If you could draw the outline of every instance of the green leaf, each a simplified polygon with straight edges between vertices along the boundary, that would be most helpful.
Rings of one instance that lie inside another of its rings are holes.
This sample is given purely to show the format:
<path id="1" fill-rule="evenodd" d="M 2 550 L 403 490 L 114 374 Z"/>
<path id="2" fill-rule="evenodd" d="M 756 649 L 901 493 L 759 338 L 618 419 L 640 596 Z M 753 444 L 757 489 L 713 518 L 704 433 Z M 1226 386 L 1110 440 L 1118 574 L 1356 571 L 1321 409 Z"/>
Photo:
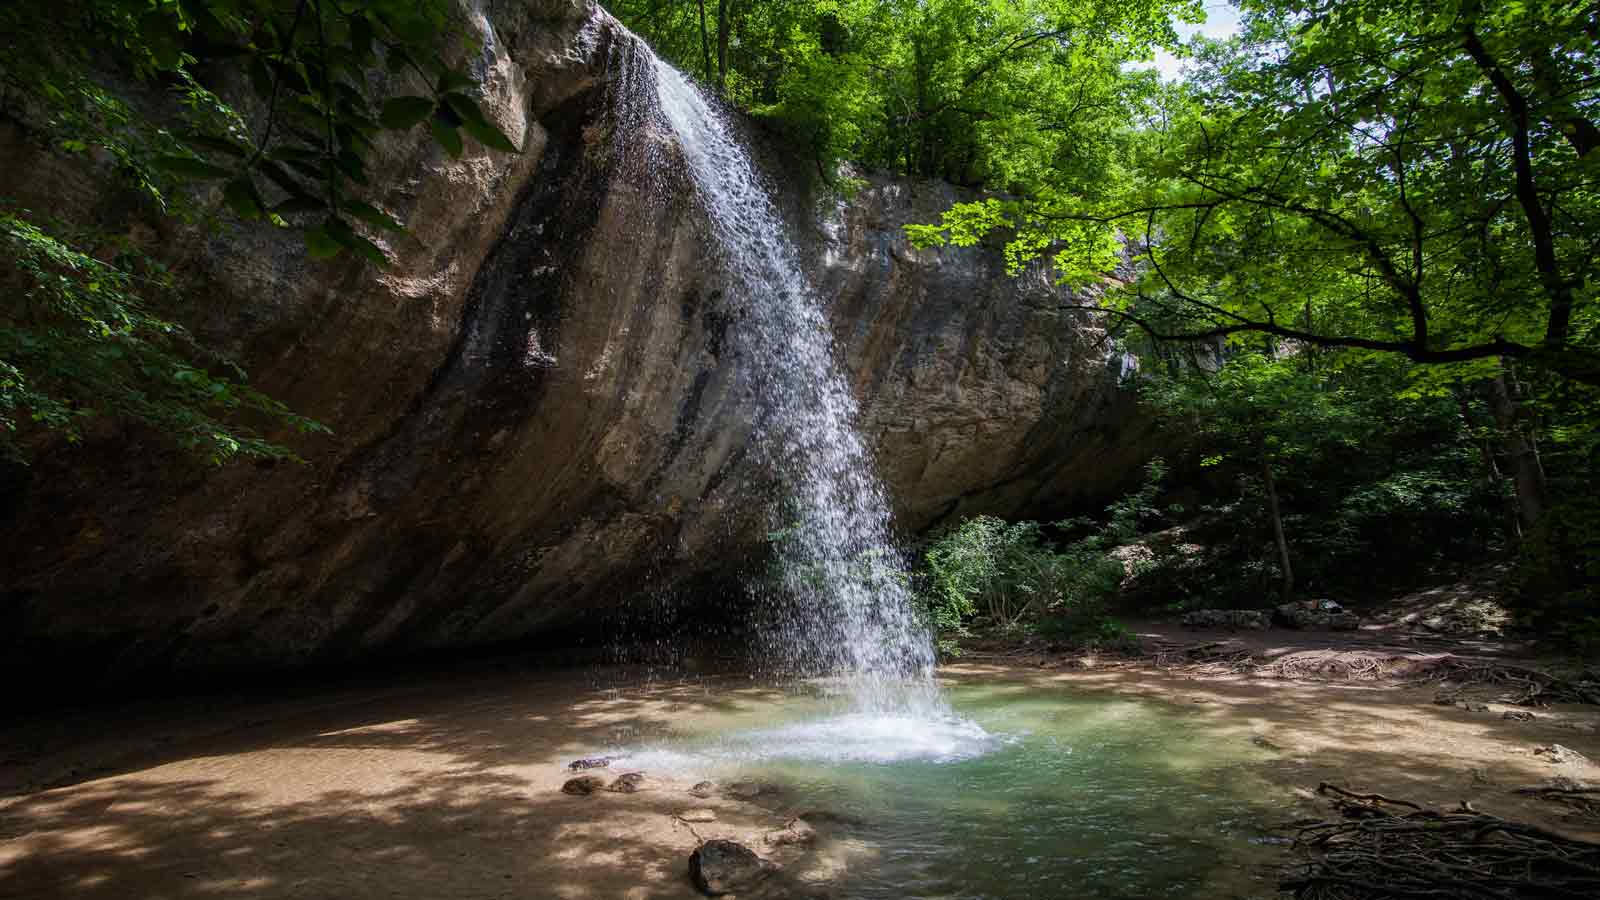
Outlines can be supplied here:
<path id="1" fill-rule="evenodd" d="M 309 255 L 315 259 L 329 259 L 339 254 L 343 248 L 342 244 L 334 239 L 325 228 L 321 226 L 303 231 L 303 236 Z"/>
<path id="2" fill-rule="evenodd" d="M 446 151 L 453 158 L 459 158 L 463 151 L 463 143 L 460 135 L 456 128 L 441 121 L 440 117 L 436 116 L 429 121 L 431 131 L 435 139 Z"/>
<path id="3" fill-rule="evenodd" d="M 400 130 L 408 129 L 420 123 L 433 113 L 436 105 L 434 99 L 418 96 L 402 96 L 387 100 L 383 105 L 379 120 L 385 128 Z"/>
<path id="4" fill-rule="evenodd" d="M 224 199 L 229 208 L 242 219 L 255 220 L 261 218 L 263 203 L 252 180 L 247 175 L 236 178 L 228 183 L 224 189 Z"/>
<path id="5" fill-rule="evenodd" d="M 441 75 L 436 86 L 436 91 L 442 94 L 467 88 L 471 88 L 476 85 L 476 81 L 466 74 L 453 70 L 446 70 Z"/>
<path id="6" fill-rule="evenodd" d="M 363 221 L 376 227 L 391 231 L 400 232 L 404 231 L 404 226 L 388 214 L 369 204 L 354 200 L 348 200 L 342 204 L 343 211 Z"/>
<path id="7" fill-rule="evenodd" d="M 348 151 L 359 154 L 366 152 L 372 148 L 372 142 L 359 129 L 343 124 L 336 126 L 336 130 L 341 147 Z"/>
<path id="8" fill-rule="evenodd" d="M 390 47 L 387 52 L 385 61 L 386 67 L 391 73 L 398 73 L 414 63 L 411 56 L 401 47 Z"/>
<path id="9" fill-rule="evenodd" d="M 521 152 L 515 143 L 488 120 L 475 100 L 460 93 L 448 93 L 442 98 L 449 109 L 460 120 L 461 126 L 470 135 L 481 143 L 490 148 L 512 153 Z"/>
<path id="10" fill-rule="evenodd" d="M 294 195 L 305 192 L 304 186 L 292 177 L 289 173 L 276 163 L 271 161 L 260 161 L 255 168 L 287 194 Z"/>
<path id="11" fill-rule="evenodd" d="M 458 93 L 447 93 L 442 96 L 443 101 L 462 123 L 471 122 L 488 122 L 475 100 L 468 96 Z"/>
<path id="12" fill-rule="evenodd" d="M 322 158 L 322 152 L 304 147 L 289 145 L 281 145 L 266 153 L 269 159 L 284 161 L 297 161 L 309 163 L 318 163 Z"/>
<path id="13" fill-rule="evenodd" d="M 447 102 L 438 106 L 434 114 L 434 120 L 442 123 L 451 128 L 458 128 L 462 123 L 462 118 Z"/>
<path id="14" fill-rule="evenodd" d="M 194 133 L 180 136 L 180 140 L 189 145 L 205 149 L 221 152 L 236 157 L 243 158 L 249 155 L 250 148 L 232 139 L 215 135 Z"/>
<path id="15" fill-rule="evenodd" d="M 272 95 L 273 85 L 273 76 L 262 55 L 258 54 L 252 57 L 247 67 L 249 78 L 253 89 L 258 96 L 264 99 Z"/>
<path id="16" fill-rule="evenodd" d="M 151 162 L 152 167 L 177 175 L 194 178 L 228 178 L 234 174 L 233 170 L 217 166 L 195 157 L 165 155 L 156 157 Z"/>
<path id="17" fill-rule="evenodd" d="M 424 17 L 414 13 L 411 15 L 399 14 L 386 17 L 385 21 L 396 35 L 409 44 L 430 44 L 437 36 L 437 31 Z"/>
<path id="18" fill-rule="evenodd" d="M 357 184 L 366 185 L 368 181 L 365 171 L 364 163 L 358 155 L 349 150 L 342 150 L 334 159 L 339 170 Z"/>
<path id="19" fill-rule="evenodd" d="M 297 194 L 280 203 L 272 208 L 273 214 L 286 215 L 325 211 L 327 206 L 325 201 L 307 194 Z"/>
<path id="20" fill-rule="evenodd" d="M 488 122 L 467 120 L 463 124 L 463 129 L 470 135 L 484 145 L 493 149 L 511 153 L 520 153 L 521 151 L 512 140 Z"/>
<path id="21" fill-rule="evenodd" d="M 330 238 L 342 246 L 355 252 L 379 266 L 387 266 L 389 261 L 382 249 L 369 240 L 355 233 L 346 222 L 336 217 L 330 217 L 324 224 L 323 228 Z"/>
<path id="22" fill-rule="evenodd" d="M 373 51 L 374 31 L 371 23 L 365 15 L 357 14 L 351 19 L 349 39 L 350 45 L 354 52 L 364 61 L 370 61 L 373 57 Z"/>

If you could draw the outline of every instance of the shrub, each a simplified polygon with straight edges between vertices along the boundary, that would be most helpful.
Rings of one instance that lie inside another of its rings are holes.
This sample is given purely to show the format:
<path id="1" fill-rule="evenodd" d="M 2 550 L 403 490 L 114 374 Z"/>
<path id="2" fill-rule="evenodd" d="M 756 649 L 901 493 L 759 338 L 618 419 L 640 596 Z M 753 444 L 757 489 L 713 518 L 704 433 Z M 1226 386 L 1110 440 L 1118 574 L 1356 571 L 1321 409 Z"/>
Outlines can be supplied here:
<path id="1" fill-rule="evenodd" d="M 1147 465 L 1145 482 L 1138 490 L 1109 506 L 1107 522 L 1101 526 L 1088 519 L 1072 519 L 1046 526 L 1034 521 L 1009 522 L 989 515 L 967 518 L 931 542 L 924 554 L 923 595 L 933 623 L 946 636 L 966 635 L 969 622 L 980 618 L 999 628 L 1018 628 L 1046 622 L 1055 636 L 1080 642 L 1113 639 L 1125 634 L 1107 615 L 1108 604 L 1128 575 L 1127 566 L 1110 552 L 1139 537 L 1141 524 L 1158 512 L 1152 505 L 1166 471 L 1161 459 Z M 1046 529 L 1083 535 L 1060 545 L 1046 538 Z"/>

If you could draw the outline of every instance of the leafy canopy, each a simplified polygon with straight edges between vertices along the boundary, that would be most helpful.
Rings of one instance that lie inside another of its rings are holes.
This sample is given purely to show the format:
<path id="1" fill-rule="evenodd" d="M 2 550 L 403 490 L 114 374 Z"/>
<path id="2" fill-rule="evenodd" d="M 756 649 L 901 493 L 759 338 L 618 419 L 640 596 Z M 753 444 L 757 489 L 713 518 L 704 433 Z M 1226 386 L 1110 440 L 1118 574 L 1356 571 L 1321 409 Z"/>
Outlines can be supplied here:
<path id="1" fill-rule="evenodd" d="M 515 151 L 516 145 L 487 119 L 475 98 L 477 82 L 445 57 L 460 37 L 459 9 L 448 0 L 92 0 L 70 3 L 14 0 L 0 7 L 0 118 L 59 153 L 107 165 L 157 211 L 190 219 L 210 219 L 209 195 L 237 218 L 299 230 L 312 257 L 327 258 L 347 250 L 377 265 L 387 263 L 384 252 L 363 230 L 400 231 L 403 224 L 361 196 L 375 139 L 382 130 L 425 126 L 444 151 L 459 157 L 467 136 L 494 150 Z M 99 412 L 152 425 L 216 463 L 237 455 L 288 456 L 288 449 L 261 436 L 267 429 L 326 430 L 247 386 L 243 370 L 197 343 L 175 322 L 182 293 L 162 266 L 123 239 L 51 220 L 0 196 L 0 282 L 8 298 L 0 309 L 0 454 L 19 461 L 29 434 L 43 429 L 78 440 L 87 416 Z M 254 96 L 241 108 L 218 92 L 232 72 Z M 201 183 L 221 187 L 208 195 L 190 190 Z"/>
<path id="2" fill-rule="evenodd" d="M 623 0 L 612 9 L 676 65 L 720 86 L 728 99 L 787 130 L 823 167 L 840 157 L 913 175 L 1018 192 L 1057 186 L 1051 173 L 1073 173 L 1074 187 L 1086 191 L 1110 176 L 1125 148 L 1118 144 L 1140 96 L 1156 84 L 1149 73 L 1123 73 L 1123 62 L 1148 58 L 1155 47 L 1175 41 L 1171 17 L 1196 20 L 1201 12 L 1195 0 L 711 0 Z"/>
<path id="3" fill-rule="evenodd" d="M 426 123 L 437 142 L 455 157 L 464 151 L 463 133 L 497 150 L 516 151 L 515 144 L 489 122 L 473 96 L 476 80 L 444 59 L 443 52 L 457 32 L 455 7 L 446 0 L 109 0 L 62 5 L 38 0 L 19 0 L 0 9 L 0 33 L 7 35 L 0 61 L 0 83 L 23 99 L 22 120 L 67 154 L 107 153 L 122 175 L 163 209 L 182 202 L 171 190 L 186 181 L 220 181 L 226 207 L 241 219 L 301 224 L 308 250 L 319 259 L 348 249 L 382 266 L 384 253 L 352 227 L 355 221 L 383 230 L 401 230 L 400 222 L 356 196 L 369 181 L 366 160 L 381 129 L 407 129 Z M 224 69 L 243 72 L 264 111 L 250 122 L 211 86 Z M 169 90 L 176 110 L 154 110 L 125 91 L 130 79 Z M 371 75 L 381 67 L 396 75 L 384 85 L 409 83 L 423 93 L 386 96 L 372 88 Z"/>
<path id="4" fill-rule="evenodd" d="M 1235 40 L 1202 46 L 1191 84 L 1151 95 L 1127 177 L 1110 197 L 1041 189 L 1015 201 L 960 205 L 946 214 L 943 232 L 912 231 L 925 242 L 970 240 L 998 225 L 1013 225 L 1012 247 L 1023 259 L 1062 245 L 1077 259 L 1062 271 L 1078 283 L 1097 280 L 1094 236 L 1125 235 L 1139 264 L 1139 280 L 1115 294 L 1110 314 L 1158 338 L 1205 339 L 1258 331 L 1317 345 L 1403 355 L 1418 362 L 1456 366 L 1497 357 L 1522 358 L 1586 384 L 1600 381 L 1600 321 L 1592 273 L 1600 232 L 1600 196 L 1595 192 L 1600 132 L 1591 119 L 1600 91 L 1600 39 L 1591 4 L 1553 0 L 1384 0 L 1244 0 L 1244 32 Z M 1075 174 L 1060 171 L 1048 180 L 1067 187 Z"/>

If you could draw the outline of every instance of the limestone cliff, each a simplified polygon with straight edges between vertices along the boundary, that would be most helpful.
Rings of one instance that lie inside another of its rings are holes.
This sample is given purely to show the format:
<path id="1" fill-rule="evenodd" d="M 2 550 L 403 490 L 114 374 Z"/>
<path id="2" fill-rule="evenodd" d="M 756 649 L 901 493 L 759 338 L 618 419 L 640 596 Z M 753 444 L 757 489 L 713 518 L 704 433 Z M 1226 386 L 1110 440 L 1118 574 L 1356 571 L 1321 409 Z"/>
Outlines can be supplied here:
<path id="1" fill-rule="evenodd" d="M 638 42 L 599 8 L 570 0 L 493 1 L 476 6 L 486 110 L 527 149 L 517 156 L 473 150 L 452 161 L 420 136 L 386 136 L 372 169 L 385 174 L 371 198 L 408 223 L 408 234 L 387 240 L 390 268 L 308 262 L 293 235 L 242 225 L 214 235 L 155 223 L 130 227 L 163 246 L 199 301 L 189 317 L 196 330 L 245 362 L 255 384 L 335 431 L 297 444 L 309 463 L 204 469 L 153 436 L 112 426 L 86 446 L 46 454 L 0 489 L 0 655 L 5 667 L 139 673 L 292 665 L 513 640 L 582 624 L 682 585 L 733 572 L 759 555 L 774 483 L 745 453 L 757 398 L 734 387 L 742 350 L 729 336 L 738 308 L 723 296 L 704 221 L 666 133 L 652 117 L 650 85 Z M 862 426 L 908 533 L 963 512 L 1038 513 L 1104 497 L 1124 484 L 1141 460 L 1142 427 L 1118 381 L 1121 363 L 1089 322 L 1054 310 L 1064 296 L 1040 270 L 1012 280 L 992 249 L 913 250 L 899 226 L 932 218 L 956 196 L 951 188 L 872 176 L 847 198 L 823 199 L 785 188 L 784 202 L 831 311 L 839 346 L 862 404 Z M 40 155 L 8 131 L 0 140 L 4 169 L 33 173 L 21 189 L 79 216 L 123 216 L 80 172 Z"/>

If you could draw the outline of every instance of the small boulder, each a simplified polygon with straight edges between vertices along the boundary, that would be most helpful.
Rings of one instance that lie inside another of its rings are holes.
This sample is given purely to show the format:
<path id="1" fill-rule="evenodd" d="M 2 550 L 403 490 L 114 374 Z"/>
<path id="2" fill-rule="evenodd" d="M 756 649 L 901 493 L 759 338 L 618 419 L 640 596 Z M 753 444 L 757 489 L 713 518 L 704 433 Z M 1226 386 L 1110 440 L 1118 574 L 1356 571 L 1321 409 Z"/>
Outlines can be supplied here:
<path id="1" fill-rule="evenodd" d="M 1352 613 L 1344 612 L 1328 613 L 1328 626 L 1331 630 L 1340 631 L 1355 631 L 1359 629 L 1361 621 L 1359 617 Z"/>
<path id="2" fill-rule="evenodd" d="M 1192 611 L 1184 614 L 1180 621 L 1182 626 L 1188 628 L 1205 629 L 1266 630 L 1270 625 L 1270 618 L 1266 612 L 1251 610 L 1236 610 L 1207 609 Z"/>
<path id="3" fill-rule="evenodd" d="M 596 775 L 584 775 L 566 780 L 561 789 L 562 793 L 572 795 L 588 795 L 600 790 L 605 787 L 606 783 L 604 779 Z"/>
<path id="4" fill-rule="evenodd" d="M 633 793 L 642 789 L 646 780 L 643 773 L 634 772 L 624 774 L 615 779 L 606 789 L 611 792 L 626 793 Z"/>
<path id="5" fill-rule="evenodd" d="M 718 817 L 716 811 L 708 808 L 695 808 L 686 810 L 677 814 L 676 818 L 689 823 L 707 823 L 717 821 Z"/>
<path id="6" fill-rule="evenodd" d="M 697 889 L 709 896 L 720 896 L 753 888 L 773 874 L 778 867 L 739 842 L 716 838 L 702 844 L 689 856 L 689 876 Z"/>
<path id="7" fill-rule="evenodd" d="M 801 818 L 795 818 L 788 822 L 785 828 L 765 834 L 764 840 L 768 845 L 777 846 L 804 844 L 814 841 L 816 837 L 816 830 Z"/>
<path id="8" fill-rule="evenodd" d="M 767 783 L 754 781 L 742 781 L 727 785 L 723 790 L 723 794 L 729 798 L 741 801 L 751 801 L 763 796 L 779 792 L 776 786 Z"/>
<path id="9" fill-rule="evenodd" d="M 710 781 L 701 781 L 692 786 L 688 791 L 691 795 L 701 799 L 706 799 L 713 796 L 715 789 L 715 784 Z"/>
<path id="10" fill-rule="evenodd" d="M 1531 712 L 1520 710 L 1509 710 L 1503 713 L 1502 718 L 1506 720 L 1519 721 L 1532 721 L 1537 717 Z"/>
<path id="11" fill-rule="evenodd" d="M 1274 612 L 1274 618 L 1287 627 L 1304 630 L 1332 630 L 1353 631 L 1359 629 L 1361 620 L 1354 614 L 1346 611 L 1333 600 L 1292 602 L 1279 605 Z"/>
<path id="12" fill-rule="evenodd" d="M 1306 608 L 1302 603 L 1292 602 L 1279 605 L 1275 611 L 1275 618 L 1282 624 L 1291 628 L 1302 629 L 1315 627 L 1316 613 L 1312 610 Z"/>
<path id="13" fill-rule="evenodd" d="M 1587 762 L 1587 758 L 1579 752 L 1559 744 L 1553 744 L 1549 746 L 1535 748 L 1534 754 L 1543 758 L 1551 764 L 1582 763 Z"/>

